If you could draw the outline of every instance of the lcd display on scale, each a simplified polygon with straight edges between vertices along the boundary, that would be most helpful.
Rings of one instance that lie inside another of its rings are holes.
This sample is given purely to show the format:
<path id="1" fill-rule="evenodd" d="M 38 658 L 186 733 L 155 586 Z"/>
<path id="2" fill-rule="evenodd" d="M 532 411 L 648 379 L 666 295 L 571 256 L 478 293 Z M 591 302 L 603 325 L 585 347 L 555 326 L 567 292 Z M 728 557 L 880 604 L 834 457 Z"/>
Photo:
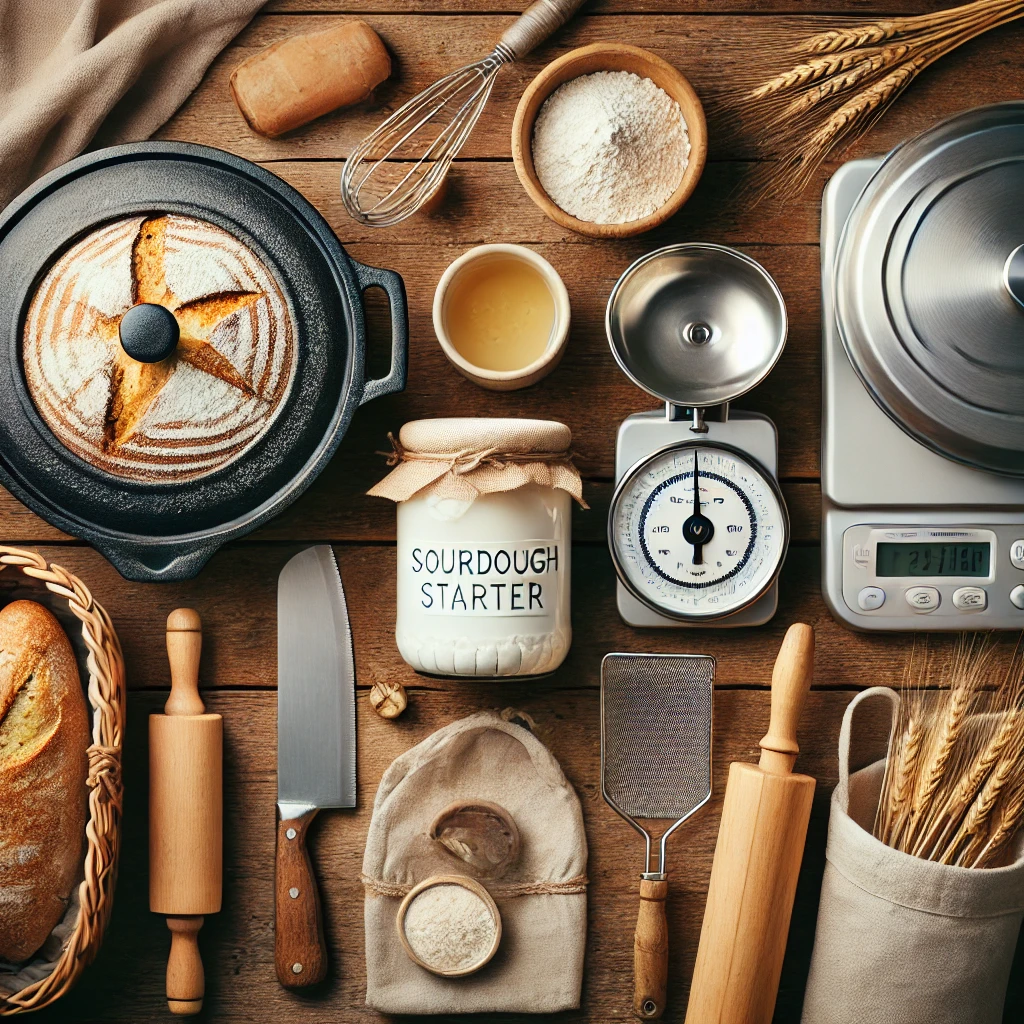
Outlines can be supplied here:
<path id="1" fill-rule="evenodd" d="M 879 577 L 936 577 L 945 576 L 968 577 L 988 577 L 990 570 L 990 543 L 948 543 L 936 542 L 914 543 L 877 543 L 877 549 L 875 573 Z"/>

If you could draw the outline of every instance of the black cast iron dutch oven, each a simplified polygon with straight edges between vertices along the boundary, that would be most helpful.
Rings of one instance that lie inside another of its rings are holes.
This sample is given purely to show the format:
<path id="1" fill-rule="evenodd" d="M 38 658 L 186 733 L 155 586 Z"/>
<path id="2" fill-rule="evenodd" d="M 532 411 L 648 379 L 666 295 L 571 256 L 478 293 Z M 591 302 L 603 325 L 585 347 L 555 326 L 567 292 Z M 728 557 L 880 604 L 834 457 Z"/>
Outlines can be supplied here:
<path id="1" fill-rule="evenodd" d="M 322 216 L 295 189 L 259 166 L 216 149 L 190 144 L 153 142 L 114 147 L 80 157 L 44 176 L 0 214 L 0 329 L 5 356 L 0 363 L 0 481 L 33 511 L 55 526 L 94 544 L 128 580 L 171 581 L 192 578 L 223 543 L 253 530 L 300 496 L 334 454 L 359 404 L 405 388 L 408 332 L 405 287 L 399 274 L 363 265 L 349 258 Z M 164 214 L 195 218 L 225 230 L 256 255 L 275 280 L 291 317 L 296 358 L 293 382 L 272 424 L 258 440 L 226 465 L 188 480 L 129 480 L 98 468 L 64 446 L 41 418 L 27 386 L 22 355 L 23 325 L 40 278 L 69 247 L 101 225 L 126 217 Z M 365 328 L 361 294 L 372 285 L 384 289 L 390 302 L 392 331 L 390 371 L 382 380 L 364 379 Z"/>

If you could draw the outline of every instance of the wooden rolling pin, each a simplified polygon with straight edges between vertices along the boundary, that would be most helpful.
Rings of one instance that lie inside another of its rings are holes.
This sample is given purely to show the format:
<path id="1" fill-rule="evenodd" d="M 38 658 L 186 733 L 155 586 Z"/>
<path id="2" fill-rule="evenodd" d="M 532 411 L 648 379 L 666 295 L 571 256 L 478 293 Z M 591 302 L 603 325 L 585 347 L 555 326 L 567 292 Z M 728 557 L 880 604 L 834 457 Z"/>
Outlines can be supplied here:
<path id="1" fill-rule="evenodd" d="M 811 626 L 795 623 L 787 632 L 773 670 L 769 731 L 760 742 L 762 752 L 759 764 L 735 763 L 731 765 L 687 1012 L 686 1024 L 769 1024 L 772 1020 L 816 780 L 792 771 L 799 750 L 795 733 L 813 672 L 814 636 Z"/>
<path id="2" fill-rule="evenodd" d="M 172 937 L 165 984 L 170 1012 L 185 1015 L 201 1011 L 204 992 L 204 975 L 197 937 L 206 915 L 220 911 L 222 884 L 222 763 L 223 725 L 221 715 L 207 713 L 198 691 L 198 673 L 202 641 L 200 616 L 193 609 L 178 609 L 168 616 L 166 640 L 173 684 L 163 713 L 149 716 L 150 794 L 150 910 L 165 915 Z"/>

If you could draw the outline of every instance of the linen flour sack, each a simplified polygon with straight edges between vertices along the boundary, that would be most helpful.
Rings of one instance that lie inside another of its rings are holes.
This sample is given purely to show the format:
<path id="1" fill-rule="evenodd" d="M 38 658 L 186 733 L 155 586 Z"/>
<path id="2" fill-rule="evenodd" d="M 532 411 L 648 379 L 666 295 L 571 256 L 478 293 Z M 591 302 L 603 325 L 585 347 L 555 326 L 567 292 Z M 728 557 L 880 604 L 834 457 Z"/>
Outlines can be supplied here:
<path id="1" fill-rule="evenodd" d="M 991 868 L 963 868 L 924 860 L 886 846 L 871 834 L 885 769 L 884 759 L 851 774 L 850 751 L 857 709 L 876 701 L 889 702 L 895 714 L 900 698 L 892 689 L 876 687 L 858 693 L 846 710 L 839 739 L 839 782 L 832 796 L 826 857 L 813 954 L 802 1013 L 802 1024 L 999 1024 L 1017 938 L 1024 915 L 1024 850 L 1019 839 L 1009 865 Z"/>
<path id="2" fill-rule="evenodd" d="M 580 802 L 553 755 L 528 729 L 492 713 L 478 713 L 444 727 L 396 759 L 385 773 L 376 795 L 363 863 L 368 1006 L 385 1013 L 462 1013 L 496 1011 L 550 1013 L 579 1007 L 586 933 L 587 848 Z M 433 819 L 448 806 L 460 800 L 493 802 L 513 817 L 522 838 L 519 856 L 500 880 L 479 879 L 495 899 L 502 917 L 502 940 L 494 959 L 477 973 L 458 978 L 438 977 L 413 963 L 403 949 L 396 929 L 396 916 L 403 897 L 420 881 L 439 874 L 472 874 L 473 869 L 428 836 Z"/>

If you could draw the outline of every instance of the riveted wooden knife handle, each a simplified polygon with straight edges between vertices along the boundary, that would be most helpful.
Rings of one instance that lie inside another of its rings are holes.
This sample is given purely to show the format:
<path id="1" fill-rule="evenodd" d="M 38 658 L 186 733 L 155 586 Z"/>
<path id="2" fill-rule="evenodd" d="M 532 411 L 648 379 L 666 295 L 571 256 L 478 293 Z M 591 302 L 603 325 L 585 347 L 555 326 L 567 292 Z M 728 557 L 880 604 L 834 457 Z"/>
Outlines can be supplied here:
<path id="1" fill-rule="evenodd" d="M 277 976 L 282 985 L 291 988 L 313 985 L 325 978 L 327 967 L 327 956 L 323 931 L 320 898 L 306 843 L 308 828 L 317 812 L 312 810 L 298 818 L 280 821 L 278 825 L 275 880 L 276 900 L 275 935 L 275 961 Z"/>
<path id="2" fill-rule="evenodd" d="M 661 1018 L 666 1004 L 668 961 L 668 932 L 666 914 L 666 901 L 669 883 L 665 880 L 640 879 L 640 907 L 636 927 L 634 949 L 634 1013 L 642 1019 L 648 1020 Z"/>

